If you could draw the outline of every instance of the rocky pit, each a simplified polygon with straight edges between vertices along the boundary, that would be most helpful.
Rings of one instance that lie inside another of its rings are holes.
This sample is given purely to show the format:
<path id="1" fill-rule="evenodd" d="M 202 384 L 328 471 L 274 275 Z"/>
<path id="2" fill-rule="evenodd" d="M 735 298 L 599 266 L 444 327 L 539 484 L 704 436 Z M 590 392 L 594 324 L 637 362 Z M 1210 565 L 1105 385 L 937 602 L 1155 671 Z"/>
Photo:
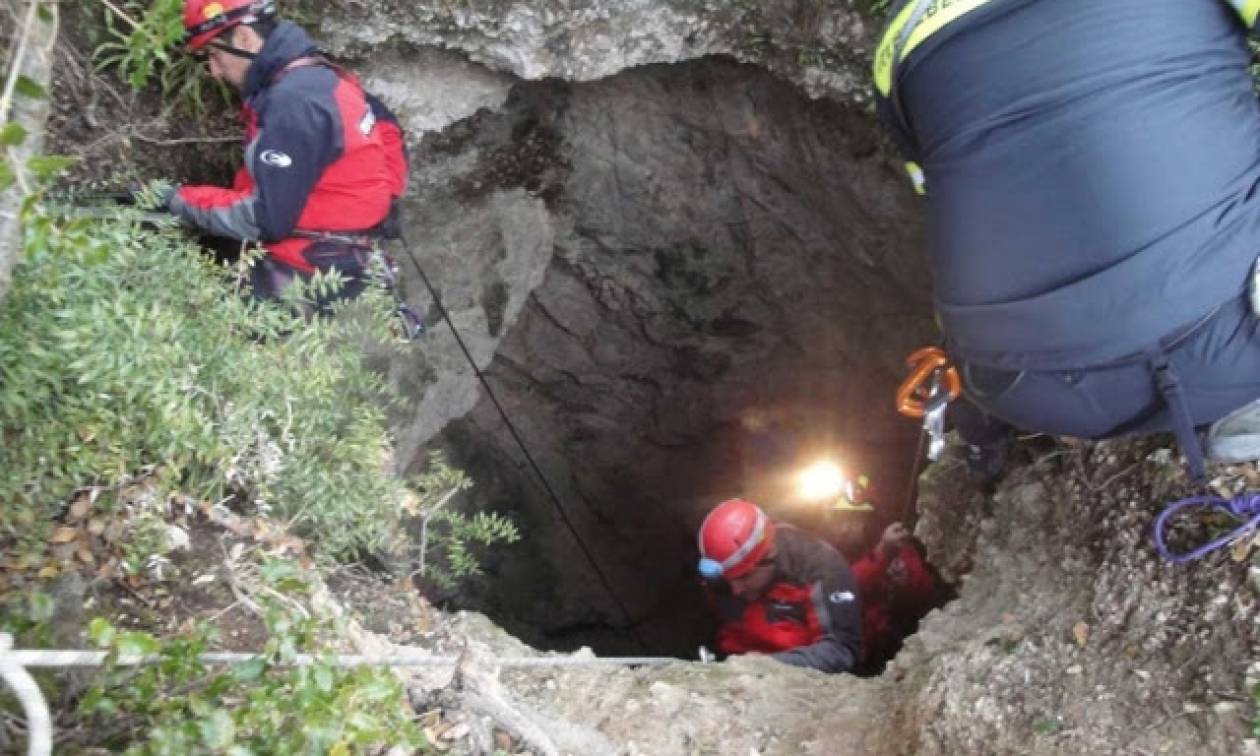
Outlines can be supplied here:
<path id="1" fill-rule="evenodd" d="M 735 494 L 754 496 L 788 519 L 811 516 L 788 508 L 780 481 L 811 456 L 831 456 L 876 479 L 894 500 L 904 495 L 917 429 L 893 412 L 891 394 L 904 354 L 930 334 L 926 276 L 914 243 L 916 227 L 906 193 L 881 158 L 870 121 L 844 106 L 812 100 L 762 70 L 719 58 L 677 65 L 645 67 L 594 83 L 524 82 L 514 85 L 499 111 L 483 111 L 424 138 L 416 152 L 417 188 L 407 206 L 418 259 L 429 268 L 462 333 L 482 356 L 490 384 L 630 616 L 640 638 L 652 652 L 690 654 L 709 635 L 694 578 L 694 530 L 709 507 Z M 494 508 L 514 512 L 530 535 L 525 545 L 495 557 L 470 602 L 532 641 L 554 648 L 591 644 L 601 651 L 627 650 L 626 618 L 597 579 L 491 402 L 480 392 L 445 326 L 436 326 L 422 350 L 426 366 L 439 376 L 407 425 L 407 437 L 421 440 L 445 419 L 438 441 L 471 471 Z M 438 394 L 447 384 L 467 409 Z"/>
<path id="2" fill-rule="evenodd" d="M 849 68 L 820 93 L 810 71 L 774 60 L 750 65 L 739 45 L 714 42 L 695 55 L 652 52 L 607 71 L 574 40 L 600 39 L 627 16 L 607 9 L 606 25 L 538 14 L 539 27 L 485 24 L 470 15 L 449 30 L 393 25 L 385 37 L 327 27 L 349 50 L 374 45 L 365 73 L 421 130 L 408 209 L 414 247 L 509 416 L 616 595 L 602 585 L 444 328 L 434 325 L 419 364 L 392 363 L 395 378 L 414 382 L 416 405 L 399 417 L 400 469 L 442 447 L 474 473 L 483 501 L 516 517 L 527 542 L 489 557 L 486 577 L 448 602 L 476 609 L 537 649 L 591 647 L 601 654 L 653 653 L 690 658 L 713 630 L 693 578 L 695 527 L 712 504 L 737 493 L 760 499 L 777 515 L 821 529 L 851 555 L 902 508 L 917 429 L 892 411 L 891 395 L 907 351 L 934 339 L 918 209 L 859 94 L 837 83 L 853 79 Z M 978 490 L 954 453 L 927 471 L 919 489 L 916 532 L 945 576 L 960 585 L 960 599 L 933 615 L 881 678 L 826 677 L 753 660 L 659 671 L 503 673 L 495 684 L 528 712 L 557 753 L 1233 753 L 1252 748 L 1249 664 L 1256 654 L 1256 602 L 1246 563 L 1219 556 L 1191 569 L 1162 565 L 1150 546 L 1148 530 L 1160 504 L 1188 488 L 1160 441 L 1075 446 L 1044 439 L 1025 442 L 996 491 Z M 824 452 L 873 477 L 883 506 L 871 522 L 821 523 L 791 501 L 781 477 L 803 458 Z M 454 633 L 477 648 L 510 652 L 520 646 L 469 615 Z M 1219 486 L 1239 485 L 1246 470 L 1220 471 Z M 437 33 L 457 54 L 424 46 Z"/>
<path id="3" fill-rule="evenodd" d="M 430 330 L 416 356 L 380 360 L 411 402 L 395 415 L 399 471 L 414 470 L 434 449 L 446 452 L 477 479 L 476 504 L 510 514 L 524 532 L 524 543 L 486 556 L 484 578 L 435 601 L 444 608 L 477 610 L 439 615 L 424 641 L 436 651 L 466 654 L 455 677 L 411 679 L 418 710 L 436 705 L 467 726 L 466 753 L 493 753 L 496 729 L 538 754 L 759 754 L 1254 753 L 1260 570 L 1247 546 L 1181 568 L 1160 561 L 1150 544 L 1150 527 L 1162 504 L 1191 490 L 1165 439 L 1095 444 L 1024 438 L 998 486 L 980 490 L 967 474 L 955 448 L 923 474 L 913 511 L 905 502 L 918 429 L 893 413 L 891 396 L 908 350 L 933 341 L 928 274 L 921 251 L 921 211 L 880 137 L 863 92 L 873 26 L 854 1 L 748 3 L 701 0 L 367 3 L 333 0 L 320 8 L 318 32 L 396 109 L 410 131 L 413 171 L 406 207 L 408 239 L 474 357 L 612 590 L 602 584 L 461 353 L 405 254 L 398 259 L 411 300 L 427 310 Z M 959 599 L 932 614 L 881 677 L 825 676 L 758 659 L 631 669 L 500 671 L 493 657 L 590 647 L 602 655 L 645 653 L 690 658 L 713 631 L 694 580 L 694 531 L 708 507 L 733 494 L 758 499 L 777 516 L 821 530 L 852 556 L 891 518 L 912 518 L 933 562 L 959 589 Z M 874 479 L 879 512 L 827 522 L 793 501 L 785 478 L 801 462 L 825 454 Z M 1213 470 L 1216 489 L 1260 488 L 1260 474 L 1251 465 Z M 1203 538 L 1210 526 L 1192 520 L 1173 534 L 1179 544 Z"/>

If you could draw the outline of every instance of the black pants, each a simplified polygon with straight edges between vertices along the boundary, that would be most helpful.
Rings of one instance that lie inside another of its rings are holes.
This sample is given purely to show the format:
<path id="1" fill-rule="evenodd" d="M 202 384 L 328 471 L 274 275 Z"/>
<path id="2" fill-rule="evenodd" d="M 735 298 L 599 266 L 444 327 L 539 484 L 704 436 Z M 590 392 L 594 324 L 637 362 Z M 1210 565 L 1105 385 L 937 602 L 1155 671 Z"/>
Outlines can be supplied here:
<path id="1" fill-rule="evenodd" d="M 1072 371 L 1026 371 L 1021 373 L 987 370 L 970 364 L 963 370 L 970 394 L 983 409 L 1021 428 L 1034 431 L 1096 439 L 1133 433 L 1142 434 L 1174 430 L 1171 414 L 1156 385 L 1148 361 L 1139 359 L 1124 364 Z M 1260 324 L 1252 311 L 1246 294 L 1223 305 L 1213 316 L 1167 350 L 1170 366 L 1181 379 L 1192 421 L 1196 426 L 1207 424 L 1260 397 Z"/>
<path id="2" fill-rule="evenodd" d="M 333 303 L 355 299 L 363 292 L 367 284 L 368 262 L 371 252 L 370 248 L 337 242 L 319 241 L 308 247 L 304 254 L 309 263 L 321 272 L 338 271 L 344 280 L 343 285 L 336 291 L 329 294 L 314 294 L 312 301 L 313 311 L 321 316 L 331 315 Z M 268 255 L 256 262 L 251 274 L 252 297 L 262 300 L 279 300 L 285 290 L 297 279 L 310 280 L 311 274 L 299 270 Z"/>

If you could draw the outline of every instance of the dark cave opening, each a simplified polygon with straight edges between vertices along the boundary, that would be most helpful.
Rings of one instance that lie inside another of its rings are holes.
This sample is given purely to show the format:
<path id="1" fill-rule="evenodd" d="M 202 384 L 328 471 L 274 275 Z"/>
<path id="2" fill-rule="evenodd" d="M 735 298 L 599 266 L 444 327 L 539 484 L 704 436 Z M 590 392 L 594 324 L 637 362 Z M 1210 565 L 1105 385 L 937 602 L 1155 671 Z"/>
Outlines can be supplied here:
<path id="1" fill-rule="evenodd" d="M 598 654 L 660 654 L 691 658 L 712 639 L 714 623 L 696 572 L 696 529 L 711 506 L 736 495 L 751 498 L 773 517 L 812 530 L 855 559 L 893 519 L 903 519 L 919 427 L 894 412 L 893 395 L 907 354 L 933 337 L 928 277 L 912 195 L 880 148 L 874 121 L 858 108 L 812 99 L 761 69 L 718 58 L 682 64 L 649 66 L 592 83 L 519 82 L 501 110 L 481 112 L 424 141 L 414 162 L 422 168 L 410 222 L 428 236 L 440 287 L 476 350 L 489 354 L 485 375 L 566 513 L 562 518 L 489 399 L 480 392 L 471 411 L 447 422 L 429 448 L 442 448 L 475 479 L 478 505 L 512 517 L 524 541 L 483 556 L 484 574 L 438 601 L 483 612 L 528 643 L 551 650 L 591 646 Z M 820 457 L 873 480 L 876 511 L 833 516 L 793 498 L 792 475 Z M 612 587 L 605 587 L 563 520 L 568 519 Z M 546 263 L 541 275 L 523 266 L 524 250 Z M 426 359 L 436 362 L 443 346 L 434 335 Z"/>

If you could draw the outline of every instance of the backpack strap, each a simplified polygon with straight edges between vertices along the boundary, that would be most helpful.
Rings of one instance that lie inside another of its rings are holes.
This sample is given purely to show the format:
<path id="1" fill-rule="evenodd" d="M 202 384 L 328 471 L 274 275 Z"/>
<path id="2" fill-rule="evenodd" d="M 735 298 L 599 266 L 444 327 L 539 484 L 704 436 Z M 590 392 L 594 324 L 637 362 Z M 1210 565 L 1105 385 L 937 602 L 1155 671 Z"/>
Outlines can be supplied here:
<path id="1" fill-rule="evenodd" d="M 1152 372 L 1152 376 L 1158 389 L 1166 404 L 1178 444 L 1186 458 L 1189 471 L 1194 481 L 1201 482 L 1207 477 L 1203 447 L 1195 431 L 1194 423 L 1185 394 L 1184 387 L 1179 376 L 1170 363 L 1167 352 L 1163 346 L 1157 344 L 1145 349 L 1145 355 Z"/>

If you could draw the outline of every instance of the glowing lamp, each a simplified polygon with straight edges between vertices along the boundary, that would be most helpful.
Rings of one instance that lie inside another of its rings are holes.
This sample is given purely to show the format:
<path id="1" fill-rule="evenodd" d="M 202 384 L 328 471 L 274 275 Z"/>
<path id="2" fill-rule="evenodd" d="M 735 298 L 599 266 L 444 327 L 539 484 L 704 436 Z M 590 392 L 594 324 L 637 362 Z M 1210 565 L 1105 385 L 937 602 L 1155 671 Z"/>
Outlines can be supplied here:
<path id="1" fill-rule="evenodd" d="M 849 483 L 840 467 L 831 461 L 820 461 L 810 466 L 801 472 L 798 477 L 798 492 L 802 498 L 811 501 L 834 500 L 848 489 Z"/>

